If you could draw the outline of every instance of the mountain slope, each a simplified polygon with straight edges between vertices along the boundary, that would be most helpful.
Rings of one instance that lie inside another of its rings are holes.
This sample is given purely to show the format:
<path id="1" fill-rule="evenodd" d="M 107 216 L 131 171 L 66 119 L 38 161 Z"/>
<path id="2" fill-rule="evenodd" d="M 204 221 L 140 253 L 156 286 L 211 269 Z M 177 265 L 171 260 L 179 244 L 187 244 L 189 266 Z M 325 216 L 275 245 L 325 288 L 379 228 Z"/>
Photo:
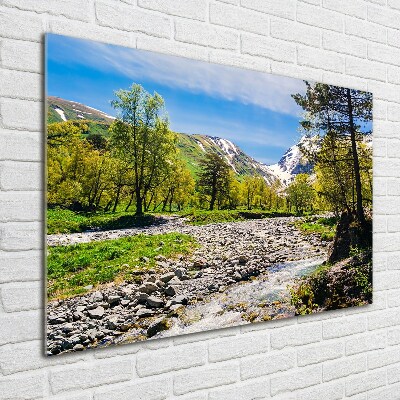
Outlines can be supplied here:
<path id="1" fill-rule="evenodd" d="M 276 179 L 269 167 L 257 161 L 245 153 L 237 146 L 229 140 L 213 136 L 194 134 L 190 135 L 188 134 L 178 133 L 178 144 L 182 157 L 186 162 L 190 170 L 196 175 L 199 170 L 199 164 L 205 152 L 212 150 L 216 152 L 225 159 L 235 173 L 240 176 L 252 175 L 260 175 L 270 184 Z"/>
<path id="2" fill-rule="evenodd" d="M 181 156 L 194 176 L 200 172 L 200 161 L 204 156 L 205 151 L 213 150 L 223 157 L 239 177 L 260 175 L 270 184 L 277 180 L 281 181 L 284 186 L 288 185 L 298 173 L 310 173 L 313 166 L 305 160 L 299 148 L 303 146 L 307 148 L 314 146 L 319 146 L 319 142 L 315 138 L 303 136 L 299 143 L 288 149 L 277 164 L 267 165 L 257 161 L 245 153 L 237 146 L 229 140 L 215 136 L 196 134 L 177 133 L 178 139 L 177 145 Z M 70 120 L 78 120 L 85 121 L 89 126 L 89 133 L 98 133 L 108 137 L 108 129 L 115 118 L 101 111 L 77 102 L 70 101 L 57 97 L 48 96 L 47 100 L 48 104 L 48 123 L 59 122 Z"/>
<path id="3" fill-rule="evenodd" d="M 304 173 L 312 173 L 313 165 L 303 156 L 301 149 L 309 150 L 318 149 L 321 143 L 321 139 L 317 136 L 303 136 L 297 144 L 289 148 L 284 154 L 277 164 L 269 165 L 268 167 L 277 178 L 286 186 L 291 183 L 297 174 Z"/>
<path id="4" fill-rule="evenodd" d="M 49 96 L 47 97 L 48 107 L 48 123 L 59 122 L 70 120 L 78 120 L 85 121 L 89 124 L 89 133 L 99 133 L 107 136 L 109 127 L 115 118 L 101 111 L 77 102 L 67 100 L 57 97 Z"/>

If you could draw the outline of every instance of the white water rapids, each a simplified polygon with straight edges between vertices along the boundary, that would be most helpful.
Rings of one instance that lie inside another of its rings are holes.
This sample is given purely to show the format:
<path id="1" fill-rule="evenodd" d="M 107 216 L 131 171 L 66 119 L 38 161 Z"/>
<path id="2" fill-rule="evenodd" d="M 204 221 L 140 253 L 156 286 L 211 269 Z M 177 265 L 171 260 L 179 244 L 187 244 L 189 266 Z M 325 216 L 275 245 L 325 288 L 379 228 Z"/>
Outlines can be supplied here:
<path id="1" fill-rule="evenodd" d="M 264 304 L 269 304 L 279 301 L 282 313 L 286 316 L 294 315 L 294 310 L 290 303 L 290 297 L 288 289 L 288 285 L 293 284 L 296 278 L 308 275 L 317 269 L 324 262 L 324 257 L 304 260 L 288 262 L 271 266 L 267 275 L 263 275 L 254 280 L 249 282 L 239 283 L 230 287 L 222 293 L 213 294 L 202 301 L 192 305 L 187 306 L 183 314 L 179 317 L 172 318 L 172 327 L 166 331 L 160 332 L 156 337 L 166 337 L 227 327 L 249 323 L 242 318 L 243 311 L 232 309 L 235 305 L 242 304 L 247 304 L 247 312 L 255 310 Z"/>

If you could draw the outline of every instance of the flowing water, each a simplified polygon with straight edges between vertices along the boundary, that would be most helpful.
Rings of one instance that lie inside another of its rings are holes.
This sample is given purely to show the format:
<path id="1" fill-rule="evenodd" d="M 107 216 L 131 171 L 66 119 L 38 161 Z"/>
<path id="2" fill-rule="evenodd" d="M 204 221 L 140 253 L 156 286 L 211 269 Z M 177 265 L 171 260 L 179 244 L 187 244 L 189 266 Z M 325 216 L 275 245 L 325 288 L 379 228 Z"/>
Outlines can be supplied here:
<path id="1" fill-rule="evenodd" d="M 162 332 L 155 337 L 164 337 L 226 327 L 248 323 L 253 316 L 255 321 L 294 316 L 294 309 L 290 304 L 288 285 L 293 284 L 296 278 L 308 275 L 317 269 L 323 262 L 325 258 L 315 258 L 306 260 L 287 262 L 270 267 L 267 275 L 260 276 L 252 281 L 237 284 L 230 287 L 222 293 L 214 294 L 195 304 L 187 306 L 180 316 L 172 318 L 172 327 L 168 330 Z"/>

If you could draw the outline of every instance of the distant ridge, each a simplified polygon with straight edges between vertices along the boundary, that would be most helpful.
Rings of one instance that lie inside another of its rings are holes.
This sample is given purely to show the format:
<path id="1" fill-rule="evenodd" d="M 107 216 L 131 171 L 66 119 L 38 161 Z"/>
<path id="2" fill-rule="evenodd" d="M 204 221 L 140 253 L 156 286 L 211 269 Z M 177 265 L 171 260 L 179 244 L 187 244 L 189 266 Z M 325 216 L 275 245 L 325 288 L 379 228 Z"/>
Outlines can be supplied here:
<path id="1" fill-rule="evenodd" d="M 241 177 L 259 175 L 263 177 L 267 183 L 271 184 L 278 179 L 284 187 L 289 185 L 298 173 L 311 173 L 313 166 L 304 158 L 299 147 L 309 148 L 321 145 L 316 136 L 312 137 L 303 136 L 298 143 L 287 150 L 277 164 L 267 165 L 256 160 L 248 155 L 235 144 L 229 140 L 216 136 L 197 134 L 178 133 L 178 146 L 182 158 L 195 176 L 200 171 L 200 161 L 206 151 L 211 150 L 216 152 L 222 156 L 237 175 Z M 47 97 L 48 105 L 48 123 L 72 120 L 84 120 L 89 124 L 89 133 L 97 133 L 107 136 L 109 127 L 115 118 L 101 111 L 83 104 L 53 96 Z"/>

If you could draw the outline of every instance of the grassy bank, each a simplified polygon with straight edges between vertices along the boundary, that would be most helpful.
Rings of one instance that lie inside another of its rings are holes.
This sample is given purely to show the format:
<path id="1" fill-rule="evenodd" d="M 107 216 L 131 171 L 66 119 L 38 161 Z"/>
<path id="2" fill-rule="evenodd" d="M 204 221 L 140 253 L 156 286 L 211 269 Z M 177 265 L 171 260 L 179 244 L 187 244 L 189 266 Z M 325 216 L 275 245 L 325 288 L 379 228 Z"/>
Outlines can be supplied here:
<path id="1" fill-rule="evenodd" d="M 334 239 L 338 220 L 336 217 L 324 217 L 320 218 L 311 216 L 302 221 L 297 222 L 296 225 L 300 230 L 306 234 L 318 234 L 322 240 L 332 241 Z"/>
<path id="2" fill-rule="evenodd" d="M 49 209 L 47 212 L 47 234 L 68 233 L 73 233 L 86 231 L 91 229 L 106 230 L 119 229 L 144 226 L 150 225 L 156 221 L 157 217 L 154 215 L 146 215 L 139 217 L 135 216 L 132 212 L 103 213 L 99 212 L 89 213 L 79 213 L 68 210 L 60 209 Z"/>
<path id="3" fill-rule="evenodd" d="M 182 216 L 186 217 L 191 225 L 203 225 L 215 223 L 235 222 L 242 221 L 250 219 L 258 219 L 274 217 L 280 217 L 296 215 L 292 213 L 280 211 L 274 211 L 258 210 L 215 210 L 211 211 L 203 210 L 193 210 L 180 213 Z"/>
<path id="4" fill-rule="evenodd" d="M 301 315 L 320 311 L 364 305 L 372 302 L 372 252 L 367 250 L 334 264 L 327 264 L 322 266 L 309 276 L 301 279 L 295 285 L 290 288 L 291 296 L 291 301 L 296 309 L 296 314 Z"/>
<path id="5" fill-rule="evenodd" d="M 85 286 L 101 284 L 115 281 L 132 280 L 146 270 L 156 266 L 155 257 L 159 254 L 169 258 L 173 258 L 179 255 L 189 255 L 197 246 L 195 239 L 190 236 L 176 233 L 157 235 L 140 235 L 112 240 L 102 241 L 67 246 L 49 247 L 49 251 L 47 268 L 48 272 L 48 299 L 62 298 L 86 292 Z"/>

